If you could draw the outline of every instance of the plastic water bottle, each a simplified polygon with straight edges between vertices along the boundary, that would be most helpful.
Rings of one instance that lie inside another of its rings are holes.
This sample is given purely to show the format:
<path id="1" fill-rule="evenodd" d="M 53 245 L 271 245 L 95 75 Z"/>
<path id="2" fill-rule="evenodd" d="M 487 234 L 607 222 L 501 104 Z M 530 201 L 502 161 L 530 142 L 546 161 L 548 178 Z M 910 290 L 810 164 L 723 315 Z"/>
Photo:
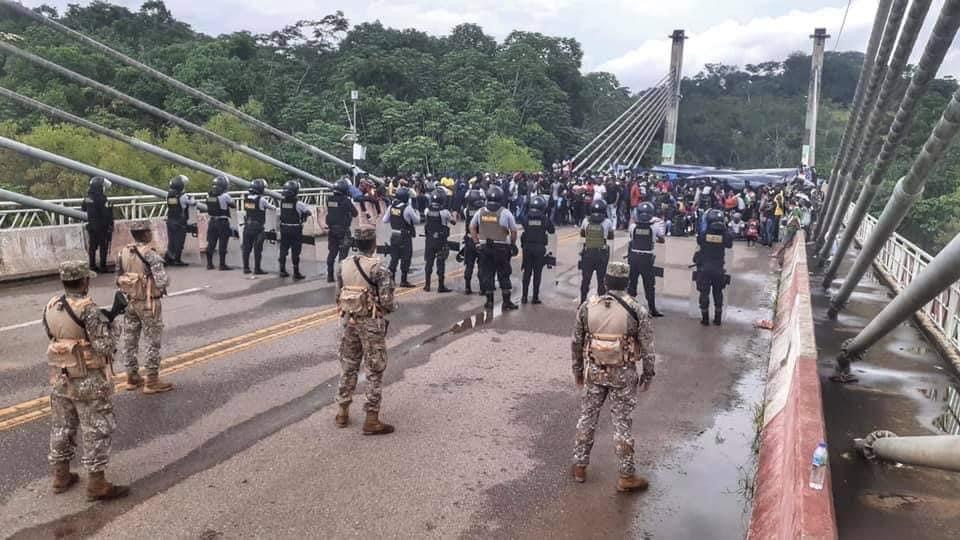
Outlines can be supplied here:
<path id="1" fill-rule="evenodd" d="M 809 486 L 810 487 L 817 490 L 822 490 L 824 485 L 828 459 L 827 443 L 821 441 L 816 448 L 813 454 Z"/>

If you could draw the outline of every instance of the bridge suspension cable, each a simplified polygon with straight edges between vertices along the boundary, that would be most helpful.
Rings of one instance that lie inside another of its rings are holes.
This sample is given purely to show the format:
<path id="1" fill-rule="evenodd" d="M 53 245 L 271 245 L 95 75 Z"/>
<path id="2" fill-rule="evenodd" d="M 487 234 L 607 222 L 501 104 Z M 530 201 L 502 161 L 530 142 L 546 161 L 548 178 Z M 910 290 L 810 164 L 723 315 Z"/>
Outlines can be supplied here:
<path id="1" fill-rule="evenodd" d="M 208 129 L 195 124 L 119 91 L 111 87 L 79 74 L 0 40 L 0 51 L 8 53 L 55 72 L 64 77 L 83 85 L 89 86 L 143 111 L 179 126 L 188 131 L 202 135 L 233 150 L 247 155 L 309 181 L 322 185 L 329 185 L 326 181 L 307 172 L 262 153 L 247 146 L 235 142 Z M 234 182 L 246 189 L 247 184 Z"/>
<path id="2" fill-rule="evenodd" d="M 232 115 L 247 123 L 271 134 L 286 142 L 296 145 L 313 154 L 357 173 L 367 173 L 364 170 L 340 158 L 285 132 L 182 82 L 128 56 L 83 34 L 11 0 L 0 0 L 0 5 L 7 6 L 17 13 L 41 23 L 61 33 L 77 40 L 115 59 L 171 86 L 219 110 Z M 369 175 L 371 179 L 382 185 L 382 179 L 373 175 Z"/>
<path id="3" fill-rule="evenodd" d="M 642 119 L 636 125 L 625 138 L 625 142 L 619 150 L 615 153 L 612 152 L 605 162 L 599 168 L 604 169 L 608 164 L 612 163 L 613 165 L 624 164 L 623 158 L 628 151 L 643 143 L 649 131 L 649 126 L 654 123 L 654 120 L 662 117 L 671 94 L 669 86 L 664 88 L 664 90 L 651 109 L 649 114 Z"/>
<path id="4" fill-rule="evenodd" d="M 659 129 L 664 125 L 673 98 L 670 94 L 661 106 L 660 111 L 651 116 L 648 124 L 648 128 L 638 137 L 633 149 L 628 153 L 624 162 L 631 169 L 639 165 L 646 151 L 649 147 Z"/>
<path id="5" fill-rule="evenodd" d="M 669 85 L 664 85 L 653 95 L 648 106 L 644 108 L 643 112 L 637 114 L 629 126 L 624 130 L 608 145 L 601 151 L 599 156 L 591 164 L 586 167 L 587 170 L 604 170 L 611 161 L 623 148 L 627 146 L 635 140 L 635 132 L 646 124 L 648 120 L 657 110 L 662 102 L 670 96 L 670 89 Z"/>

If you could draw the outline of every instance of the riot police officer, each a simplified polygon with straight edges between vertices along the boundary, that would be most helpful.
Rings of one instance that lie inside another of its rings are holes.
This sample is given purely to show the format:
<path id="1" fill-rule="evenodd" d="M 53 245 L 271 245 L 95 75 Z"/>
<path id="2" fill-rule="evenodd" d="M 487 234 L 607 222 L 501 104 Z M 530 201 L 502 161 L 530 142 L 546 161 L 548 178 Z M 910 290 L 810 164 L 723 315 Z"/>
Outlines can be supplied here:
<path id="1" fill-rule="evenodd" d="M 522 271 L 522 294 L 521 303 L 525 305 L 528 301 L 528 292 L 532 276 L 533 282 L 532 304 L 541 304 L 539 295 L 543 269 L 547 253 L 548 235 L 555 233 L 555 228 L 547 213 L 548 203 L 545 197 L 541 195 L 537 195 L 530 201 L 526 216 L 521 220 L 524 230 L 520 240 L 523 254 Z"/>
<path id="2" fill-rule="evenodd" d="M 107 257 L 114 227 L 113 209 L 106 196 L 105 192 L 110 187 L 111 182 L 102 176 L 94 176 L 89 183 L 88 192 L 81 205 L 81 210 L 87 214 L 86 228 L 88 233 L 88 252 L 90 269 L 103 273 L 107 272 Z M 99 250 L 99 268 L 96 264 Z"/>
<path id="3" fill-rule="evenodd" d="M 390 250 L 391 258 L 389 268 L 391 275 L 395 279 L 398 263 L 401 271 L 401 279 L 399 286 L 403 288 L 410 288 L 414 286 L 407 281 L 413 252 L 412 240 L 416 235 L 415 225 L 420 224 L 420 214 L 410 205 L 411 190 L 406 187 L 400 187 L 397 191 L 393 202 L 383 218 L 383 222 L 389 224 L 391 229 Z"/>
<path id="4" fill-rule="evenodd" d="M 485 195 L 483 191 L 479 189 L 475 183 L 468 192 L 465 199 L 465 205 L 463 212 L 465 219 L 465 232 L 462 250 L 462 261 L 464 264 L 465 294 L 469 295 L 473 293 L 471 284 L 478 257 L 477 253 L 476 246 L 470 233 L 470 225 L 474 216 L 485 204 Z"/>
<path id="5" fill-rule="evenodd" d="M 209 220 L 207 231 L 207 247 L 206 254 L 208 270 L 214 270 L 213 259 L 214 252 L 219 246 L 219 270 L 224 271 L 233 269 L 226 265 L 226 256 L 229 239 L 231 235 L 230 209 L 237 207 L 227 192 L 229 183 L 226 177 L 219 176 L 214 179 L 206 201 Z"/>
<path id="6" fill-rule="evenodd" d="M 449 254 L 448 240 L 451 226 L 456 224 L 456 217 L 447 209 L 448 200 L 446 192 L 442 186 L 438 186 L 430 195 L 430 202 L 425 214 L 425 226 L 424 230 L 426 238 L 424 255 L 425 259 L 425 281 L 424 290 L 429 292 L 431 288 L 431 277 L 434 265 L 436 263 L 438 285 L 437 292 L 442 293 L 452 292 L 445 285 L 445 264 Z"/>
<path id="7" fill-rule="evenodd" d="M 326 201 L 326 213 L 325 222 L 329 229 L 328 236 L 327 273 L 327 282 L 335 282 L 334 266 L 338 256 L 341 261 L 345 259 L 349 252 L 349 237 L 352 220 L 358 216 L 358 212 L 350 196 L 351 183 L 347 178 L 342 178 L 334 184 L 333 194 Z"/>
<path id="8" fill-rule="evenodd" d="M 723 302 L 723 290 L 728 283 L 729 277 L 725 272 L 725 250 L 733 247 L 732 235 L 727 231 L 723 211 L 716 209 L 711 209 L 705 215 L 706 229 L 698 234 L 697 240 L 700 247 L 694 258 L 694 262 L 697 266 L 697 277 L 696 281 L 699 293 L 699 302 L 702 318 L 701 325 L 710 325 L 709 308 L 711 292 L 714 303 L 714 315 L 713 324 L 719 326 L 721 322 Z"/>
<path id="9" fill-rule="evenodd" d="M 655 216 L 655 210 L 653 204 L 649 202 L 643 202 L 636 209 L 635 222 L 630 225 L 628 234 L 630 239 L 628 258 L 630 270 L 627 293 L 636 298 L 639 278 L 642 277 L 644 290 L 649 313 L 653 317 L 660 317 L 664 316 L 656 309 L 655 290 L 655 283 L 656 273 L 654 265 L 655 261 L 654 243 L 662 243 L 666 240 L 661 227 L 654 226 Z"/>
<path id="10" fill-rule="evenodd" d="M 604 279 L 610 255 L 608 242 L 613 240 L 615 227 L 612 221 L 607 218 L 607 206 L 604 200 L 598 198 L 590 205 L 590 214 L 582 221 L 580 234 L 584 241 L 580 259 L 581 279 L 581 303 L 586 300 L 594 274 L 596 274 L 598 295 L 603 295 L 605 291 Z"/>
<path id="11" fill-rule="evenodd" d="M 253 252 L 254 262 L 253 274 L 265 276 L 266 272 L 262 270 L 262 254 L 265 234 L 266 210 L 276 211 L 276 207 L 270 202 L 264 194 L 268 183 L 263 179 L 254 179 L 249 188 L 243 203 L 245 215 L 242 246 L 243 274 L 251 274 L 249 262 L 251 251 Z"/>
<path id="12" fill-rule="evenodd" d="M 287 181 L 282 190 L 283 198 L 280 205 L 279 218 L 280 239 L 279 258 L 279 277 L 286 278 L 290 275 L 286 270 L 286 259 L 289 251 L 294 271 L 293 280 L 301 280 L 306 278 L 300 271 L 299 266 L 302 247 L 302 231 L 305 220 L 312 214 L 307 205 L 297 199 L 300 187 L 299 181 Z"/>
<path id="13" fill-rule="evenodd" d="M 499 283 L 502 293 L 504 310 L 518 309 L 511 299 L 512 286 L 510 280 L 512 270 L 510 258 L 520 253 L 516 245 L 518 227 L 513 214 L 504 207 L 505 195 L 500 187 L 493 185 L 488 190 L 486 196 L 486 205 L 475 214 L 470 225 L 470 231 L 477 249 L 481 293 L 486 296 L 485 309 L 492 309 L 494 305 L 495 281 Z"/>
<path id="14" fill-rule="evenodd" d="M 164 259 L 169 266 L 188 266 L 182 259 L 182 254 L 188 229 L 188 210 L 190 206 L 194 206 L 196 202 L 184 192 L 186 183 L 190 180 L 184 175 L 179 175 L 170 180 L 167 198 L 167 217 L 166 222 L 168 241 L 168 247 Z"/>

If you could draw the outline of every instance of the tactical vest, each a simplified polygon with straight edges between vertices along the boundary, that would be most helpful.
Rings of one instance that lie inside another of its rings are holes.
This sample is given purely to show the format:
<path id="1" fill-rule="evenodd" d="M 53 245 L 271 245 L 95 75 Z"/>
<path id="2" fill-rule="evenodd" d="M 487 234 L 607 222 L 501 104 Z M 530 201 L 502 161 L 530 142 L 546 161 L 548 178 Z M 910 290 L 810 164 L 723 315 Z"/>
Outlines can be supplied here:
<path id="1" fill-rule="evenodd" d="M 261 207 L 261 195 L 251 193 L 247 193 L 244 198 L 245 221 L 249 223 L 258 223 L 262 225 L 265 223 L 266 217 L 266 212 Z"/>
<path id="2" fill-rule="evenodd" d="M 297 199 L 289 200 L 285 199 L 280 203 L 279 221 L 281 225 L 291 227 L 298 227 L 302 226 L 302 218 L 297 208 Z"/>
<path id="3" fill-rule="evenodd" d="M 524 230 L 524 244 L 546 245 L 548 242 L 548 233 L 544 221 L 544 217 L 528 217 Z"/>
<path id="4" fill-rule="evenodd" d="M 607 240 L 604 234 L 604 229 L 601 223 L 597 223 L 589 222 L 585 230 L 585 249 L 605 249 L 607 246 Z"/>
<path id="5" fill-rule="evenodd" d="M 117 286 L 132 300 L 139 300 L 156 299 L 162 297 L 162 291 L 157 289 L 147 267 L 134 250 L 139 250 L 140 254 L 145 257 L 145 251 L 154 249 L 144 245 L 131 244 L 124 247 L 119 254 L 119 264 L 123 271 L 117 278 Z"/>
<path id="6" fill-rule="evenodd" d="M 632 253 L 652 253 L 654 248 L 654 237 L 651 225 L 637 224 L 633 231 L 630 244 L 630 249 Z"/>
<path id="7" fill-rule="evenodd" d="M 349 210 L 349 205 L 352 205 L 352 201 L 347 197 L 341 194 L 336 194 L 326 200 L 326 223 L 328 227 L 339 227 L 348 228 L 352 220 L 352 214 Z"/>
<path id="8" fill-rule="evenodd" d="M 66 373 L 68 378 L 78 378 L 86 376 L 89 370 L 97 370 L 105 368 L 109 363 L 109 359 L 105 356 L 95 352 L 91 345 L 82 319 L 84 310 L 94 302 L 88 297 L 77 299 L 66 296 L 57 296 L 49 301 L 44 312 L 43 320 L 51 341 L 47 350 L 47 360 L 52 384 L 60 374 Z M 68 311 L 61 304 L 61 299 L 66 302 L 79 321 L 75 321 Z"/>
<path id="9" fill-rule="evenodd" d="M 180 203 L 180 192 L 169 190 L 167 196 L 167 220 L 176 223 L 186 223 L 186 214 L 185 210 Z"/>
<path id="10" fill-rule="evenodd" d="M 479 210 L 479 225 L 478 230 L 481 243 L 488 240 L 499 243 L 507 243 L 507 237 L 510 231 L 505 227 L 500 224 L 500 218 L 505 209 L 500 208 L 496 211 L 492 212 L 485 207 Z"/>
<path id="11" fill-rule="evenodd" d="M 225 209 L 221 207 L 219 196 L 210 191 L 207 197 L 207 207 L 208 215 L 212 218 L 217 218 L 224 217 L 229 218 L 229 208 Z"/>
<path id="12" fill-rule="evenodd" d="M 441 210 L 428 209 L 425 213 L 425 227 L 424 231 L 428 237 L 439 239 L 445 238 L 449 233 L 449 229 L 443 222 Z"/>
<path id="13" fill-rule="evenodd" d="M 408 204 L 398 201 L 390 207 L 390 225 L 392 230 L 396 232 L 402 232 L 411 235 L 415 234 L 414 226 L 403 217 Z"/>
<path id="14" fill-rule="evenodd" d="M 634 357 L 636 339 L 627 335 L 628 322 L 631 317 L 630 313 L 615 299 L 610 294 L 590 299 L 587 308 L 587 338 L 584 344 L 584 356 L 594 364 L 600 366 L 615 366 L 632 362 Z"/>
<path id="15" fill-rule="evenodd" d="M 374 271 L 380 263 L 380 258 L 357 255 L 341 262 L 341 271 L 342 287 L 339 294 L 338 307 L 341 314 L 354 318 L 383 317 L 383 311 L 379 303 L 378 291 L 365 279 L 358 268 L 358 264 L 372 281 Z"/>
<path id="16" fill-rule="evenodd" d="M 700 250 L 700 257 L 703 262 L 709 262 L 723 264 L 725 257 L 725 234 L 708 231 L 704 233 L 703 241 Z"/>
<path id="17" fill-rule="evenodd" d="M 472 221 L 474 215 L 478 211 L 468 207 L 464 210 L 465 220 L 465 233 L 470 234 L 470 225 Z"/>

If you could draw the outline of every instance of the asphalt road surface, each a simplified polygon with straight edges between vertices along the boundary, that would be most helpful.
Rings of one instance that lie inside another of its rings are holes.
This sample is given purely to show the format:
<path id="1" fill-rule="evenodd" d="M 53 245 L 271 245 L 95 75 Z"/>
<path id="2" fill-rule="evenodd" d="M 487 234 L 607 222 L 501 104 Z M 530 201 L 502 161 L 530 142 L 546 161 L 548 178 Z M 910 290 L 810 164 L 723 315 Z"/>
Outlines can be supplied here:
<path id="1" fill-rule="evenodd" d="M 691 239 L 671 238 L 657 250 L 667 278 L 658 282 L 658 307 L 668 316 L 655 320 L 658 357 L 657 376 L 650 391 L 640 395 L 634 426 L 638 472 L 652 480 L 649 493 L 620 495 L 615 491 L 616 467 L 608 415 L 603 415 L 586 484 L 573 484 L 569 472 L 579 399 L 572 380 L 569 343 L 579 291 L 578 246 L 573 229 L 560 229 L 559 267 L 546 271 L 541 304 L 506 313 L 484 313 L 482 296 L 464 296 L 461 276 L 447 279 L 456 292 L 444 295 L 412 289 L 402 292 L 400 311 L 391 317 L 382 419 L 397 426 L 396 434 L 383 437 L 360 436 L 362 394 L 354 401 L 350 429 L 334 428 L 338 326 L 322 264 L 309 252 L 303 282 L 192 268 L 171 268 L 173 296 L 164 300 L 164 374 L 177 386 L 173 392 L 151 396 L 119 391 L 114 401 L 119 424 L 107 477 L 133 486 L 130 498 L 92 505 L 84 500 L 82 485 L 63 495 L 51 495 L 46 459 L 49 423 L 44 407 L 46 338 L 37 320 L 59 283 L 46 279 L 0 286 L 0 456 L 0 534 L 20 538 L 99 536 L 113 538 L 357 537 L 666 538 L 742 538 L 749 518 L 756 408 L 762 399 L 762 370 L 767 361 L 770 337 L 753 322 L 771 316 L 775 271 L 767 250 L 737 244 L 727 261 L 733 280 L 723 327 L 702 328 L 693 303 L 688 265 L 695 245 Z M 94 298 L 104 303 L 113 296 L 112 276 L 94 280 Z M 422 244 L 415 246 L 413 278 L 422 282 Z M 519 258 L 515 259 L 514 300 L 519 302 Z M 619 236 L 614 257 L 623 257 L 627 241 Z M 266 268 L 275 272 L 275 254 L 268 251 Z M 448 272 L 459 276 L 460 266 L 450 258 Z"/>

